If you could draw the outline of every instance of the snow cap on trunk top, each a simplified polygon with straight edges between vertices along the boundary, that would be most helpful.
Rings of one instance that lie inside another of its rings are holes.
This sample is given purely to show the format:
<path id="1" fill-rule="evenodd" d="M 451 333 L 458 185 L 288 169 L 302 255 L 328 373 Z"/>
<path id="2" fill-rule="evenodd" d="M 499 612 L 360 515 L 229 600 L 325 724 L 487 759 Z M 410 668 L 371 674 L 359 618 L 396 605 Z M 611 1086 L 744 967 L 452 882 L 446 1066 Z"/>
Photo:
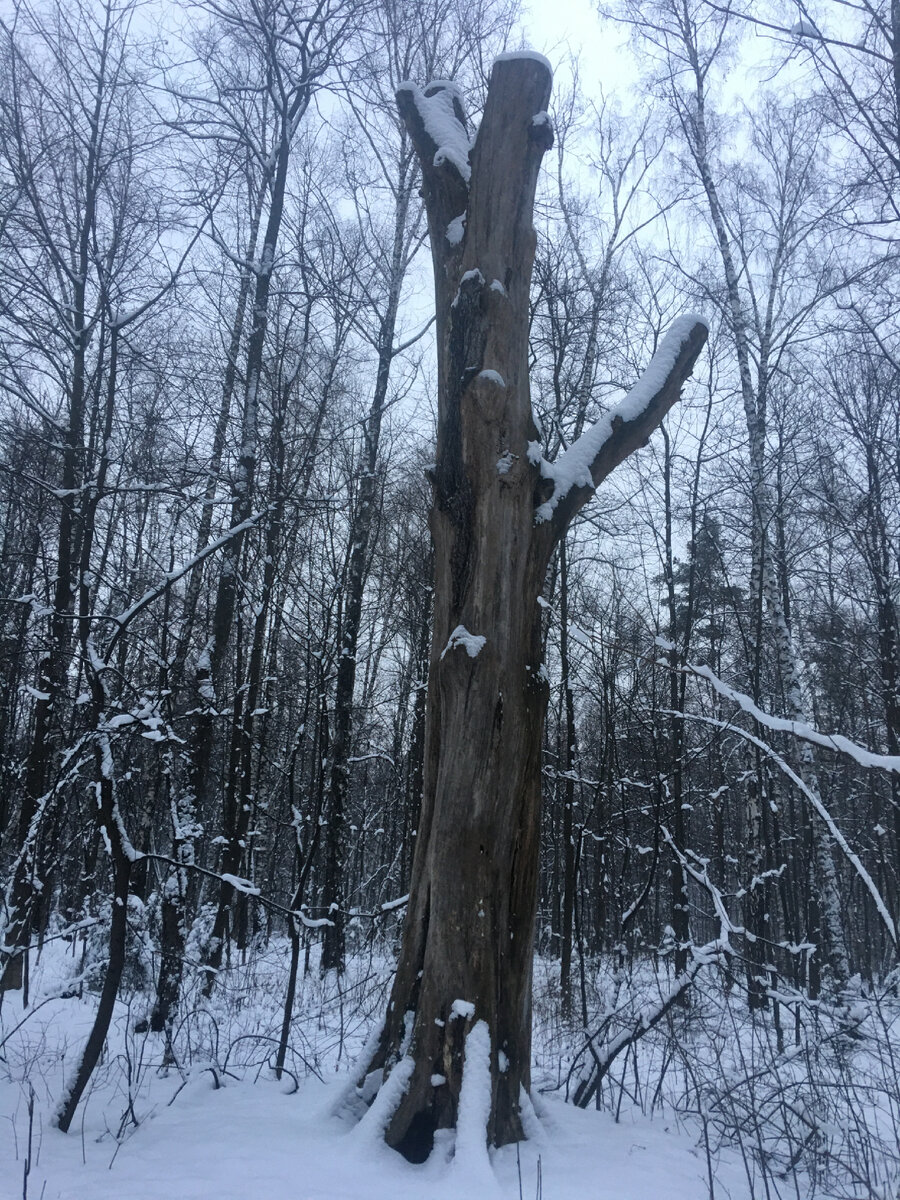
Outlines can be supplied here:
<path id="1" fill-rule="evenodd" d="M 494 61 L 495 63 L 522 59 L 534 61 L 543 65 L 547 69 L 552 79 L 553 73 L 553 69 L 548 59 L 543 55 L 538 52 L 530 50 L 521 50 L 517 51 L 506 52 L 496 57 Z"/>

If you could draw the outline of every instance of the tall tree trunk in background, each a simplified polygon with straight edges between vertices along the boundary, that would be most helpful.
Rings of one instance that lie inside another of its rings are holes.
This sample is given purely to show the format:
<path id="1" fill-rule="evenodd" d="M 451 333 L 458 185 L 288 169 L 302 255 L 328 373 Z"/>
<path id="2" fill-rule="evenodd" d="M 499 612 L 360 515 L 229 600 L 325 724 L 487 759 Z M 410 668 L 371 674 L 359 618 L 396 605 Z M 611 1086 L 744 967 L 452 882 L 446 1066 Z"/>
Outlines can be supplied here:
<path id="1" fill-rule="evenodd" d="M 543 461 L 531 410 L 528 374 L 529 291 L 535 244 L 532 209 L 540 161 L 553 139 L 546 111 L 551 82 L 550 66 L 537 54 L 508 55 L 494 63 L 482 125 L 470 147 L 460 95 L 452 84 L 404 85 L 396 97 L 420 159 L 434 266 L 438 357 L 438 432 L 431 525 L 435 559 L 435 606 L 428 689 L 423 800 L 399 964 L 381 1033 L 370 1061 L 362 1065 L 371 1085 L 382 1083 L 371 1116 L 388 1142 L 415 1162 L 429 1156 L 436 1130 L 456 1127 L 464 1076 L 472 1072 L 471 1088 L 491 1095 L 484 1137 L 498 1146 L 523 1137 L 521 1104 L 530 1087 L 531 987 L 537 888 L 542 729 L 548 694 L 541 661 L 540 595 L 551 553 L 573 517 L 611 470 L 643 442 L 676 400 L 706 337 L 705 325 L 686 318 L 664 343 L 646 379 L 613 417 L 601 420 L 552 465 Z"/>
<path id="2" fill-rule="evenodd" d="M 867 535 L 865 541 L 866 557 L 874 586 L 877 623 L 879 668 L 886 735 L 887 754 L 900 756 L 900 620 L 894 595 L 894 574 L 891 569 L 892 541 L 888 528 L 884 500 L 884 484 L 881 464 L 874 445 L 869 441 L 865 446 L 867 482 Z M 892 772 L 890 776 L 891 801 L 893 812 L 892 828 L 896 863 L 900 861 L 900 773 Z M 900 11 L 900 3 L 895 3 L 894 8 Z"/>
<path id="3" fill-rule="evenodd" d="M 106 1041 L 125 964 L 127 944 L 127 917 L 131 875 L 136 856 L 128 838 L 119 809 L 113 752 L 107 725 L 110 705 L 104 681 L 109 664 L 93 652 L 89 657 L 86 673 L 91 692 L 94 750 L 97 827 L 112 862 L 113 886 L 106 970 L 94 1021 L 76 1069 L 65 1088 L 57 1111 L 56 1122 L 62 1133 L 68 1131 L 80 1100 L 89 1083 Z"/>
<path id="4" fill-rule="evenodd" d="M 559 594 L 560 668 L 562 679 L 564 710 L 562 751 L 560 757 L 560 766 L 563 776 L 563 812 L 562 829 L 563 851 L 563 888 L 560 938 L 560 988 L 563 1018 L 570 1018 L 572 1010 L 571 972 L 577 880 L 577 860 L 574 819 L 575 791 L 576 736 L 574 698 L 570 674 L 572 668 L 569 650 L 569 585 L 566 540 L 564 535 L 559 542 Z"/>
<path id="5" fill-rule="evenodd" d="M 324 929 L 321 969 L 343 971 L 344 964 L 346 907 L 344 893 L 346 878 L 346 809 L 349 792 L 349 770 L 358 644 L 368 570 L 370 543 L 376 516 L 378 484 L 377 473 L 382 422 L 388 391 L 400 294 L 408 263 L 407 226 L 414 167 L 404 139 L 400 152 L 400 169 L 386 305 L 380 326 L 377 345 L 378 354 L 375 387 L 364 430 L 365 446 L 358 499 L 350 526 L 348 565 L 333 711 L 326 819 L 324 895 L 331 924 Z"/>
<path id="6" fill-rule="evenodd" d="M 232 527 L 250 519 L 253 501 L 257 458 L 259 395 L 263 370 L 272 276 L 284 210 L 292 134 L 309 101 L 308 89 L 301 89 L 293 107 L 282 114 L 279 144 L 273 162 L 269 207 L 255 282 L 245 368 L 240 453 L 233 485 L 231 511 Z M 206 812 L 212 781 L 213 706 L 221 690 L 239 592 L 239 572 L 246 536 L 238 535 L 228 541 L 219 574 L 211 630 L 197 674 L 203 705 L 192 730 L 192 794 L 199 814 Z M 223 878 L 206 964 L 204 991 L 209 996 L 222 961 L 234 888 Z M 225 828 L 226 845 L 222 857 L 222 872 L 228 875 L 232 860 L 233 829 Z"/>
<path id="7" fill-rule="evenodd" d="M 675 581 L 675 559 L 673 537 L 672 450 L 667 430 L 664 425 L 661 431 L 664 445 L 663 476 L 665 523 L 664 546 L 664 574 L 668 612 L 668 633 L 670 665 L 669 680 L 670 750 L 672 837 L 681 856 L 688 848 L 689 834 L 684 788 L 684 735 L 685 673 L 678 669 L 679 659 L 686 659 L 690 640 L 693 600 L 693 578 L 689 582 L 683 644 L 679 647 L 679 625 Z M 675 941 L 674 968 L 677 977 L 687 970 L 690 933 L 687 875 L 680 856 L 671 863 L 671 923 Z"/>
<path id="8" fill-rule="evenodd" d="M 188 785 L 181 786 L 171 763 L 168 782 L 172 831 L 172 856 L 179 865 L 163 884 L 160 938 L 160 965 L 155 999 L 149 1028 L 156 1033 L 168 1028 L 178 1006 L 181 989 L 188 918 L 188 898 L 191 885 L 189 870 L 194 864 L 197 823 L 197 787 L 205 788 L 203 781 L 211 768 L 212 739 L 209 727 L 200 746 L 200 731 L 210 723 L 208 712 L 196 720 L 188 764 Z M 237 384 L 238 362 L 253 277 L 250 268 L 243 268 L 232 322 L 219 409 L 214 431 L 203 504 L 194 551 L 198 557 L 210 541 L 216 489 L 220 486 L 223 455 L 233 399 Z M 170 670 L 170 686 L 174 694 L 182 682 L 204 576 L 204 562 L 198 560 L 189 576 L 183 608 L 184 617 Z M 264 193 L 261 187 L 252 215 L 245 257 L 248 264 L 254 262 Z M 209 683 L 204 670 L 198 683 Z M 209 696 L 203 696 L 204 708 Z"/>
<path id="9" fill-rule="evenodd" d="M 766 469 L 766 416 L 768 399 L 773 312 L 777 302 L 784 243 L 780 244 L 770 279 L 766 308 L 759 333 L 757 384 L 754 388 L 751 372 L 751 346 L 734 247 L 713 172 L 706 113 L 706 71 L 700 61 L 690 24 L 683 27 L 683 45 L 693 76 L 695 91 L 691 98 L 677 97 L 676 109 L 705 194 L 725 276 L 727 307 L 737 357 L 742 398 L 748 430 L 754 559 L 751 590 L 763 598 L 773 633 L 789 718 L 806 723 L 808 716 L 803 696 L 802 670 L 786 615 L 785 599 L 776 577 L 771 542 L 774 511 Z M 841 987 L 849 980 L 850 970 L 842 929 L 840 895 L 829 833 L 817 816 L 810 815 L 821 896 L 821 937 L 836 986 Z M 812 748 L 803 742 L 795 752 L 799 775 L 816 796 L 820 791 Z M 751 812 L 750 825 L 761 833 L 761 813 Z M 751 798 L 751 808 L 762 801 L 762 796 Z M 753 850 L 762 862 L 761 845 Z"/>
<path id="10" fill-rule="evenodd" d="M 401 814 L 400 891 L 405 893 L 408 889 L 412 866 L 417 820 L 423 793 L 427 682 L 431 625 L 431 594 L 429 586 L 422 600 L 415 633 L 413 656 L 415 677 L 409 748 L 405 766 L 402 807 Z M 429 554 L 427 567 L 431 568 L 431 555 Z"/>
<path id="11" fill-rule="evenodd" d="M 231 769 L 225 783 L 224 835 L 227 839 L 222 851 L 220 866 L 222 877 L 240 875 L 247 855 L 247 842 L 253 810 L 253 779 L 256 723 L 259 717 L 266 663 L 266 641 L 277 574 L 277 566 L 282 549 L 286 493 L 284 484 L 286 450 L 284 438 L 284 425 L 294 378 L 290 378 L 283 386 L 276 403 L 271 436 L 274 454 L 270 509 L 263 548 L 263 578 L 254 610 L 249 658 L 246 672 L 235 698 L 231 729 L 230 761 Z M 223 877 L 213 931 L 214 946 L 211 963 L 218 966 L 225 937 L 231 935 L 230 918 L 235 888 Z"/>
<path id="12" fill-rule="evenodd" d="M 209 543 L 211 532 L 216 492 L 221 485 L 222 463 L 238 372 L 238 359 L 242 342 L 253 275 L 246 265 L 242 271 L 236 304 L 231 327 L 220 402 L 211 447 L 204 497 L 195 545 L 195 555 L 199 556 Z M 180 684 L 188 652 L 202 586 L 204 562 L 198 560 L 190 573 L 184 599 L 184 618 L 170 671 L 171 685 L 176 689 Z M 255 259 L 264 189 L 260 189 L 251 218 L 245 256 L 248 265 Z"/>

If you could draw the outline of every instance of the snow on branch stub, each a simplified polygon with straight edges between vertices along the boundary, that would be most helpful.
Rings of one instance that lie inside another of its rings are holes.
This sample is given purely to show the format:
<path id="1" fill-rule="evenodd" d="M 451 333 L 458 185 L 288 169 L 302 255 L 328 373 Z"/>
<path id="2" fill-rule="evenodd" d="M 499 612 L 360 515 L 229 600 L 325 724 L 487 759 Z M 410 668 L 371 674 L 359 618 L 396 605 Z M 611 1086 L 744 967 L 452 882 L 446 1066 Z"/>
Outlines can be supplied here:
<path id="1" fill-rule="evenodd" d="M 607 476 L 636 449 L 645 443 L 673 405 L 677 402 L 707 339 L 708 327 L 703 317 L 692 312 L 676 319 L 663 338 L 641 378 L 616 407 L 597 421 L 552 463 L 539 459 L 543 480 L 535 517 L 537 523 L 552 521 L 561 532 Z"/>
<path id="2" fill-rule="evenodd" d="M 402 82 L 395 93 L 398 110 L 409 132 L 422 169 L 423 189 L 430 217 L 447 227 L 465 212 L 471 171 L 469 159 L 471 143 L 461 91 L 452 81 L 436 80 L 421 88 L 411 81 Z"/>

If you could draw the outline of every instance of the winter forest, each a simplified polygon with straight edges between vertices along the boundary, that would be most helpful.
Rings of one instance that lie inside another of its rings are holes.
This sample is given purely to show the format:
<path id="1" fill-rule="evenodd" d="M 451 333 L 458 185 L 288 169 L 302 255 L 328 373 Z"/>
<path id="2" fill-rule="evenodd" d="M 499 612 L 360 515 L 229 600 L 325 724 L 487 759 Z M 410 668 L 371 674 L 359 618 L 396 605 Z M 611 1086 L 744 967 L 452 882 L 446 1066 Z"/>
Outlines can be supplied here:
<path id="1" fill-rule="evenodd" d="M 525 1197 L 702 1200 L 897 1200 L 900 1190 L 900 12 L 897 0 L 603 0 L 579 9 L 585 45 L 557 36 L 549 0 L 321 0 L 2 0 L 0 37 L 0 1196 L 333 1200 Z"/>

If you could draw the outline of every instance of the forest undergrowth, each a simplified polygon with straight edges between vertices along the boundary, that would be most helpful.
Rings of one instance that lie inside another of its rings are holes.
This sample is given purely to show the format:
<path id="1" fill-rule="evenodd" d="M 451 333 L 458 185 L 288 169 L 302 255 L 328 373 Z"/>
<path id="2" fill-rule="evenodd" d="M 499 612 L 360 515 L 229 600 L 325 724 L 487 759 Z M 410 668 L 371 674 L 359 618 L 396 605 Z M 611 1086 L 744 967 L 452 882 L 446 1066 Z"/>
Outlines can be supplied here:
<path id="1" fill-rule="evenodd" d="M 812 1002 L 773 979 L 767 1009 L 750 1011 L 738 977 L 718 965 L 704 966 L 683 998 L 648 1028 L 674 980 L 670 953 L 639 956 L 610 955 L 580 963 L 577 1015 L 561 1016 L 556 959 L 538 955 L 534 979 L 533 1095 L 540 1116 L 544 1097 L 566 1098 L 571 1109 L 594 1052 L 622 1043 L 589 1099 L 625 1127 L 639 1116 L 676 1129 L 694 1144 L 709 1200 L 731 1197 L 738 1165 L 749 1197 L 896 1200 L 900 1183 L 900 1009 L 897 973 L 871 984 L 854 979 L 852 993 Z M 135 910 L 130 928 L 129 971 L 104 1053 L 74 1137 L 107 1144 L 112 1167 L 121 1147 L 201 1079 L 213 1091 L 239 1084 L 274 1084 L 289 957 L 288 940 L 275 936 L 226 961 L 213 997 L 203 998 L 200 975 L 191 983 L 170 1036 L 146 1032 L 155 970 L 152 910 Z M 23 1011 L 18 997 L 7 997 L 0 1013 L 0 1108 L 18 1166 L 15 1196 L 40 1196 L 39 1185 L 28 1191 L 57 1105 L 93 1016 L 101 943 L 96 926 L 49 938 L 33 966 L 31 1004 Z M 293 1093 L 313 1078 L 331 1083 L 348 1074 L 384 1007 L 395 961 L 386 931 L 359 940 L 343 975 L 320 973 L 318 944 L 310 944 L 298 983 L 280 1091 Z M 96 1110 L 103 1112 L 101 1133 L 96 1132 Z"/>

